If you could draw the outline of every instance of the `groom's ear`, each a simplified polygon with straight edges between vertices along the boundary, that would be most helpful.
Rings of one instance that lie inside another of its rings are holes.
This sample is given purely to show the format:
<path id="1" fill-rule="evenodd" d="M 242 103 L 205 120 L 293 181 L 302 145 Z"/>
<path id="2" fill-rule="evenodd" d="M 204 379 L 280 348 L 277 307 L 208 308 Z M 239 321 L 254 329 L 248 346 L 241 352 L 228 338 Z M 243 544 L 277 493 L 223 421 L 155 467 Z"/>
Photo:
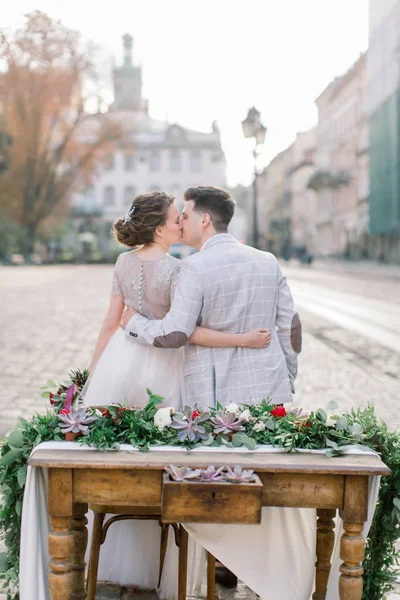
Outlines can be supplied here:
<path id="1" fill-rule="evenodd" d="M 212 224 L 211 216 L 207 213 L 206 213 L 202 215 L 202 224 L 203 228 L 207 227 L 211 222 Z"/>

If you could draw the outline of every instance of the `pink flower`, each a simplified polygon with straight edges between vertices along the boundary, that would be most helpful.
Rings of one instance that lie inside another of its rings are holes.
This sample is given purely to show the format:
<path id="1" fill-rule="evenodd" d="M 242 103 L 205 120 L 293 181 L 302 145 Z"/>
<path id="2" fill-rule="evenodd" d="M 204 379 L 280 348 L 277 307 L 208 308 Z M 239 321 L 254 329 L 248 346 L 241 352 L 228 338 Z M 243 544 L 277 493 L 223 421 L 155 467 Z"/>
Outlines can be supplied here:
<path id="1" fill-rule="evenodd" d="M 67 408 L 63 408 L 58 414 L 59 415 L 63 415 L 61 414 L 68 415 L 69 415 L 69 410 Z"/>
<path id="2" fill-rule="evenodd" d="M 68 412 L 67 414 L 68 414 L 71 407 L 74 393 L 74 389 L 75 387 L 73 383 L 68 389 L 66 398 L 65 407 L 65 408 Z"/>

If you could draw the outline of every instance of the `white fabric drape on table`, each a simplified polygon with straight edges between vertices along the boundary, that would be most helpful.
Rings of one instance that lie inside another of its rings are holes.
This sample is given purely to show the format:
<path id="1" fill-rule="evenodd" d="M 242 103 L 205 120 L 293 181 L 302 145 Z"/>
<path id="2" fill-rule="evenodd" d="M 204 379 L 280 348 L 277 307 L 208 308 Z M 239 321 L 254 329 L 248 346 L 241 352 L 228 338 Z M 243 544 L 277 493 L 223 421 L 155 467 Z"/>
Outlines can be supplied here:
<path id="1" fill-rule="evenodd" d="M 236 574 L 241 580 L 264 600 L 281 600 L 289 597 L 293 600 L 309 600 L 313 590 L 316 548 L 316 509 L 264 507 L 262 511 L 262 523 L 256 525 L 184 524 L 191 538 L 201 544 Z M 47 496 L 47 469 L 28 467 L 22 514 L 20 568 L 20 600 L 50 600 L 48 585 L 48 538 L 49 528 Z M 125 546 L 118 553 L 113 545 L 113 527 L 116 536 L 118 524 L 124 527 L 124 521 L 112 525 L 100 555 L 99 580 L 110 580 L 119 583 L 155 588 L 158 573 L 159 539 L 159 525 L 155 522 L 139 522 L 129 521 L 125 524 L 139 525 L 135 532 L 126 528 Z M 159 593 L 162 599 L 177 600 L 177 552 L 170 538 L 163 579 Z M 205 564 L 204 553 L 199 552 L 199 545 L 190 543 L 188 568 L 191 594 L 204 593 Z M 338 542 L 343 531 L 342 523 L 339 517 L 326 600 L 338 600 L 338 584 L 340 559 Z M 362 535 L 367 536 L 377 501 L 380 482 L 380 477 L 369 477 L 369 492 L 368 517 Z M 32 454 L 39 449 L 81 450 L 86 447 L 70 442 L 46 442 L 36 447 Z M 214 451 L 233 453 L 232 449 L 203 447 L 194 449 L 193 453 Z M 374 454 L 349 445 L 345 454 Z M 261 446 L 253 452 L 262 453 L 280 452 L 271 446 Z M 181 450 L 181 447 L 152 447 L 151 452 Z M 133 450 L 130 445 L 122 445 L 121 450 Z M 252 451 L 240 448 L 240 453 Z M 153 559 L 155 547 L 157 558 Z"/>

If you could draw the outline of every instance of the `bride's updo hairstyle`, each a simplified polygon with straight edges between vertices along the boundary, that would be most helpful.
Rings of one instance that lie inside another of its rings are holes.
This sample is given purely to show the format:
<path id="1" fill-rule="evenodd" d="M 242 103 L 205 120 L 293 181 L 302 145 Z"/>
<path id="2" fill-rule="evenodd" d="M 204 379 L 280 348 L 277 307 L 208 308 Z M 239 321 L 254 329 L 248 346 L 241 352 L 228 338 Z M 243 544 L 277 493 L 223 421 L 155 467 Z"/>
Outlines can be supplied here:
<path id="1" fill-rule="evenodd" d="M 117 240 L 122 244 L 129 247 L 134 247 L 152 242 L 156 228 L 165 224 L 167 219 L 168 210 L 170 206 L 174 201 L 175 197 L 162 191 L 155 191 L 149 193 L 137 195 L 133 200 L 130 208 L 124 217 L 119 218 L 114 224 L 114 233 Z"/>

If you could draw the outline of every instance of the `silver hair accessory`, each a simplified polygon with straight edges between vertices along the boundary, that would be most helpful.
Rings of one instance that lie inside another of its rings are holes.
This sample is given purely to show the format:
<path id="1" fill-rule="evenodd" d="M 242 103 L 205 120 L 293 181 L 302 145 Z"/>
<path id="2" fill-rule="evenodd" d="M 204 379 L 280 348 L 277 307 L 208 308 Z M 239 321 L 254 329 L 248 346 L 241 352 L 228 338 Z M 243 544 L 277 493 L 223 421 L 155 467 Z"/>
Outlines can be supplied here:
<path id="1" fill-rule="evenodd" d="M 130 208 L 130 209 L 126 214 L 124 218 L 123 225 L 126 225 L 127 222 L 131 221 L 131 219 L 134 213 L 135 213 L 136 207 L 134 206 Z"/>

